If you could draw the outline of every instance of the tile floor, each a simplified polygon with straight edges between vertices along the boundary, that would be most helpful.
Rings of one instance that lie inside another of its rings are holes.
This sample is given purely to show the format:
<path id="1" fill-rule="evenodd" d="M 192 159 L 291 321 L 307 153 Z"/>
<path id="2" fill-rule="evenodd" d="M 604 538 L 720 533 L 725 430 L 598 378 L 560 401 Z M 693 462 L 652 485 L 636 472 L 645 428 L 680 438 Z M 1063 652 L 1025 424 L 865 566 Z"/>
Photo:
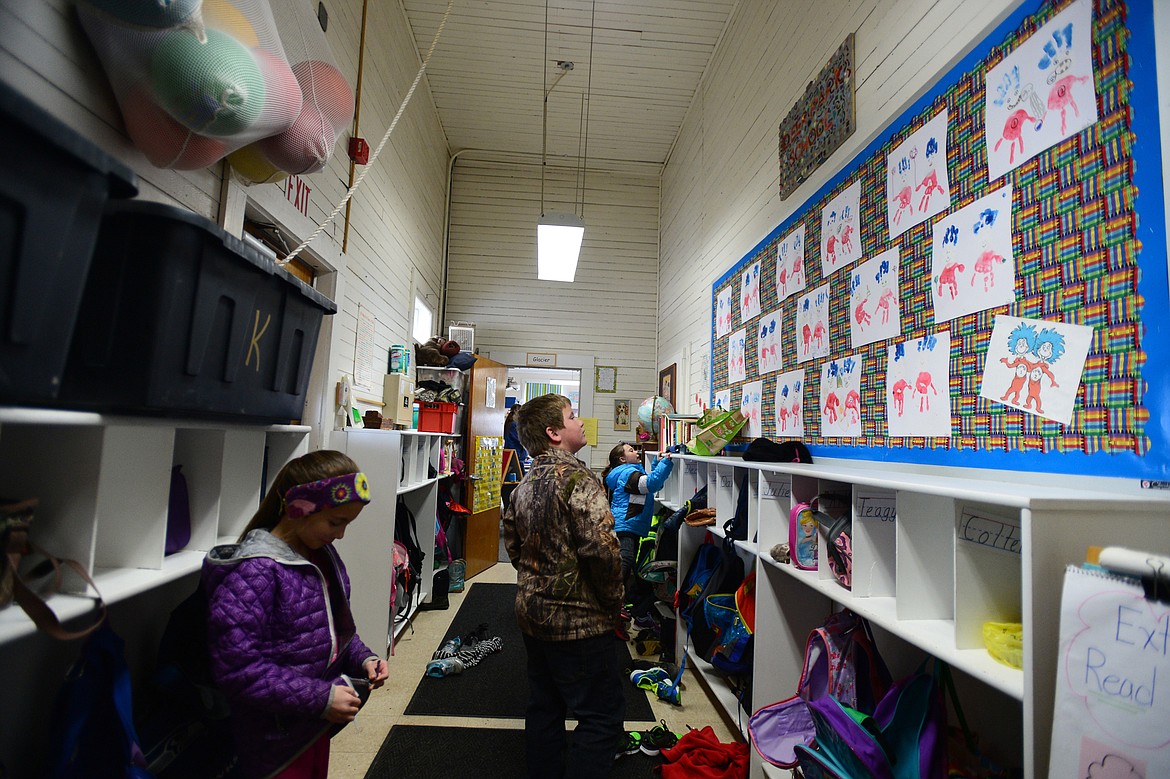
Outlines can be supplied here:
<path id="1" fill-rule="evenodd" d="M 362 779 L 390 728 L 396 724 L 461 726 L 466 727 L 523 728 L 523 720 L 418 716 L 407 716 L 402 713 L 409 701 L 431 655 L 441 641 L 462 600 L 463 593 L 452 593 L 448 610 L 422 612 L 415 616 L 413 634 L 408 628 L 400 639 L 394 656 L 390 661 L 390 680 L 382 689 L 375 691 L 355 721 L 332 741 L 329 779 Z M 738 737 L 736 725 L 725 720 L 720 709 L 708 697 L 702 684 L 688 667 L 683 680 L 683 705 L 677 707 L 651 697 L 651 706 L 657 719 L 653 722 L 626 722 L 627 729 L 647 729 L 662 719 L 676 732 L 683 733 L 688 725 L 697 728 L 710 725 L 721 740 L 730 741 Z M 515 570 L 507 563 L 500 563 L 468 581 L 468 588 L 478 582 L 515 582 Z M 491 776 L 482 770 L 478 775 Z"/>

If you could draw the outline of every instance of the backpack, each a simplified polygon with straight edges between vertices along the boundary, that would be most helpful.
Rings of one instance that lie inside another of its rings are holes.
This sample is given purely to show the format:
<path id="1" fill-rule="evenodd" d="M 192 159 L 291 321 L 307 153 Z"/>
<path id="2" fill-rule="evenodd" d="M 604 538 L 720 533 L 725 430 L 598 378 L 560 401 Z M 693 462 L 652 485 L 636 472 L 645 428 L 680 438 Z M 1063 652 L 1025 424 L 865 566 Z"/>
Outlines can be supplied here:
<path id="1" fill-rule="evenodd" d="M 395 619 L 405 619 L 409 611 L 409 607 L 416 597 L 421 597 L 421 575 L 425 555 L 418 539 L 414 514 L 400 495 L 397 501 L 394 532 L 395 554 L 399 554 L 399 544 L 404 551 L 406 559 L 404 565 L 400 565 L 400 561 L 395 561 L 394 576 L 396 590 L 401 583 L 403 598 L 396 603 Z"/>
<path id="2" fill-rule="evenodd" d="M 828 522 L 818 521 L 818 530 L 824 537 L 829 568 L 838 582 L 847 589 L 851 589 L 852 561 L 851 536 L 851 517 L 848 513 Z"/>
<path id="3" fill-rule="evenodd" d="M 734 593 L 720 593 L 707 596 L 703 606 L 705 619 L 715 636 L 715 641 L 706 660 L 718 669 L 731 674 L 746 674 L 752 671 L 753 656 L 756 576 L 754 570 L 741 583 Z"/>
<path id="4" fill-rule="evenodd" d="M 77 662 L 70 668 L 53 707 L 50 729 L 50 755 L 54 756 L 48 776 L 55 779 L 153 779 L 141 749 L 132 716 L 132 697 L 130 673 L 124 657 L 124 642 L 111 628 L 108 620 L 103 620 L 99 627 L 86 638 Z"/>
<path id="5" fill-rule="evenodd" d="M 208 599 L 201 585 L 194 592 L 171 611 L 159 645 L 157 667 L 152 678 L 150 704 L 141 723 L 140 733 L 149 769 L 157 779 L 221 779 L 232 775 L 237 762 L 229 720 L 230 708 L 227 697 L 216 685 L 212 676 L 207 633 Z"/>
<path id="6" fill-rule="evenodd" d="M 785 768 L 794 768 L 798 763 L 796 745 L 811 743 L 815 735 L 815 726 L 809 702 L 831 696 L 862 712 L 872 713 L 889 688 L 890 674 L 876 647 L 868 622 L 850 611 L 844 610 L 833 614 L 820 626 L 810 633 L 806 642 L 804 662 L 796 695 L 761 708 L 749 718 L 749 734 L 756 749 L 767 762 Z"/>
<path id="7" fill-rule="evenodd" d="M 710 658 L 718 637 L 704 616 L 704 605 L 709 594 L 733 593 L 744 579 L 744 563 L 734 552 L 729 552 L 723 545 L 714 543 L 709 534 L 702 545 L 697 549 L 690 568 L 678 593 L 678 613 L 686 625 L 688 640 L 699 657 Z"/>
<path id="8" fill-rule="evenodd" d="M 814 571 L 818 569 L 818 539 L 816 511 L 810 503 L 799 502 L 791 509 L 789 520 L 789 552 L 792 563 L 797 569 Z"/>
<path id="9" fill-rule="evenodd" d="M 844 777 L 867 776 L 876 779 L 944 779 L 947 775 L 947 718 L 945 702 L 938 676 L 943 664 L 938 662 L 935 673 L 926 672 L 924 664 L 914 673 L 902 679 L 890 688 L 870 716 L 830 696 L 812 700 L 808 702 L 816 733 L 815 746 L 800 744 L 794 748 L 803 770 L 807 763 L 811 769 L 805 776 L 827 775 Z"/>
<path id="10" fill-rule="evenodd" d="M 638 578 L 653 585 L 656 597 L 669 601 L 672 597 L 676 587 L 677 575 L 677 553 L 674 559 L 659 559 L 659 554 L 663 548 L 661 542 L 662 524 L 670 509 L 666 509 L 653 515 L 648 533 L 640 539 L 635 565 Z"/>
<path id="11" fill-rule="evenodd" d="M 736 509 L 732 517 L 724 523 L 723 527 L 726 539 L 746 541 L 748 533 L 748 519 L 749 475 L 750 471 L 745 469 L 738 492 Z"/>

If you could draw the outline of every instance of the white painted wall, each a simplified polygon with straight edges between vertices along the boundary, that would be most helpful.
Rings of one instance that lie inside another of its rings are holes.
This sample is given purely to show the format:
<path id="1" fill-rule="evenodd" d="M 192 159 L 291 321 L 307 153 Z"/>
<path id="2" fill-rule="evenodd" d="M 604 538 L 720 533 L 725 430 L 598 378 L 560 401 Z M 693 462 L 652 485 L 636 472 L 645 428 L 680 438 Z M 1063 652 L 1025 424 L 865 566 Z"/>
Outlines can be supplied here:
<path id="1" fill-rule="evenodd" d="M 452 180 L 451 234 L 446 319 L 476 322 L 476 347 L 483 353 L 516 355 L 515 364 L 524 364 L 525 352 L 571 353 L 592 360 L 582 372 L 582 415 L 598 417 L 599 445 L 593 449 L 591 465 L 604 467 L 604 454 L 630 432 L 612 430 L 612 404 L 601 405 L 605 398 L 623 397 L 640 400 L 653 393 L 657 380 L 655 319 L 657 282 L 658 180 L 654 171 L 628 173 L 591 169 L 585 179 L 585 237 L 574 283 L 542 282 L 536 278 L 536 223 L 540 214 L 541 181 L 539 164 L 499 162 L 470 155 L 457 159 Z M 550 166 L 545 175 L 545 211 L 573 211 L 577 170 Z M 617 367 L 617 394 L 597 394 L 597 406 L 590 410 L 594 364 Z"/>
<path id="2" fill-rule="evenodd" d="M 671 354 L 692 354 L 687 366 L 690 391 L 707 393 L 702 356 L 710 360 L 711 285 L 886 128 L 887 123 L 1019 4 L 1016 0 L 991 0 L 979 3 L 937 0 L 742 0 L 700 86 L 662 177 L 659 336 L 660 363 L 666 365 Z M 778 125 L 849 32 L 856 32 L 856 131 L 791 197 L 779 199 Z"/>

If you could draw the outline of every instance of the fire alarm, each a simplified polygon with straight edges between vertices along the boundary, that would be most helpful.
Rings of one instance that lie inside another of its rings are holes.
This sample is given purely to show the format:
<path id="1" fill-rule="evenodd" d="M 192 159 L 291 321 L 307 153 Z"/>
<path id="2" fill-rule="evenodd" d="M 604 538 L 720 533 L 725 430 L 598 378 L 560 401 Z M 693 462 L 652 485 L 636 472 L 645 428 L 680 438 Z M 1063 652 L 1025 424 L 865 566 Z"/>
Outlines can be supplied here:
<path id="1" fill-rule="evenodd" d="M 358 137 L 351 137 L 349 141 L 348 152 L 350 158 L 354 163 L 362 165 L 368 164 L 369 154 L 369 146 L 365 139 Z"/>

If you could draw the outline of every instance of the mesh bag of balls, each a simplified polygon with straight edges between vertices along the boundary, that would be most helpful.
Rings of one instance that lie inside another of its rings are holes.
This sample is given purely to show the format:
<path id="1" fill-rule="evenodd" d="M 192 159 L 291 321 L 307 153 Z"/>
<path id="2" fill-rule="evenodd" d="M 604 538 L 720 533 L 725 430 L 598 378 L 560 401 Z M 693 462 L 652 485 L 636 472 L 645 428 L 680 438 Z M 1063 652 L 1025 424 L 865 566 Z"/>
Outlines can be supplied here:
<path id="1" fill-rule="evenodd" d="M 252 143 L 232 153 L 228 158 L 236 177 L 246 183 L 268 183 L 280 180 L 290 174 L 305 175 L 321 170 L 329 161 L 338 141 L 352 126 L 355 108 L 353 89 L 337 67 L 311 2 L 276 2 L 273 7 L 274 17 L 287 59 L 302 93 L 303 100 L 300 111 L 290 126 L 280 132 Z"/>
<path id="2" fill-rule="evenodd" d="M 289 63 L 269 0 L 77 0 L 78 16 L 96 51 L 114 91 L 131 140 L 156 167 L 189 170 L 210 166 L 237 150 L 284 133 L 299 122 L 305 102 L 301 81 Z M 352 116 L 352 92 L 346 89 Z"/>

